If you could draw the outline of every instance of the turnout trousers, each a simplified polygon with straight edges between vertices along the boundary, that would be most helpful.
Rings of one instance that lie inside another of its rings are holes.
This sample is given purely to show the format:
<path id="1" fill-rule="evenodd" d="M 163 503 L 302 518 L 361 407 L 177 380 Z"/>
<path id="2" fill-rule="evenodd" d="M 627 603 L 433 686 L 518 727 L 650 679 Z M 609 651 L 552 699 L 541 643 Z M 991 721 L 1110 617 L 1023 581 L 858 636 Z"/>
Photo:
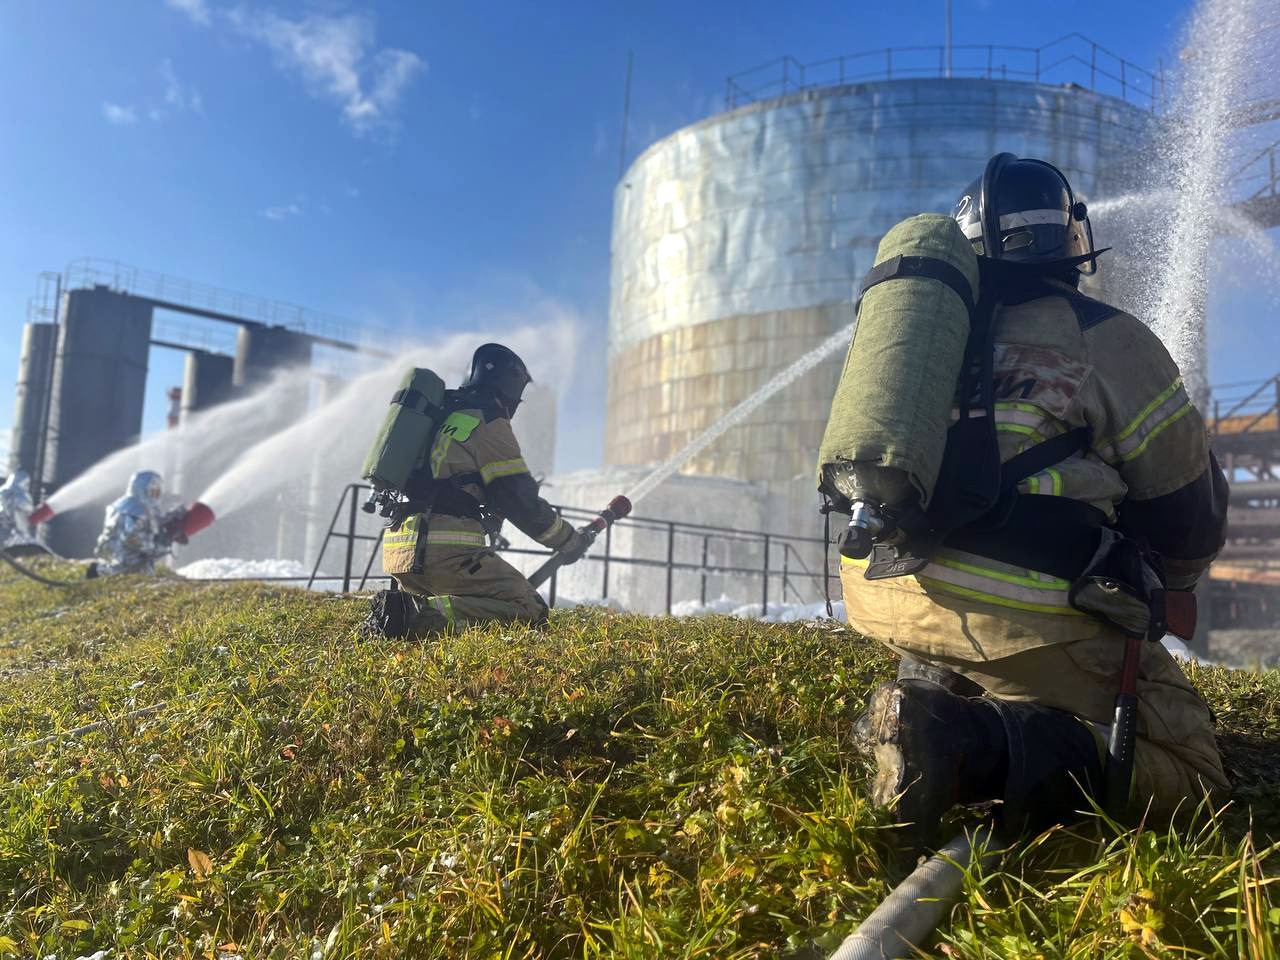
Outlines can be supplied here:
<path id="1" fill-rule="evenodd" d="M 545 603 L 521 573 L 503 559 L 486 550 L 478 550 L 473 546 L 461 546 L 427 543 L 422 573 L 398 573 L 393 575 L 402 589 L 425 600 L 424 610 L 430 610 L 444 617 L 450 625 L 459 627 L 486 622 L 526 622 L 536 624 L 546 621 L 548 611 Z"/>
<path id="2" fill-rule="evenodd" d="M 904 657 L 954 672 L 977 683 L 989 697 L 1034 703 L 1073 714 L 1093 728 L 1101 745 L 1105 744 L 1119 687 L 1125 640 L 1120 632 L 1091 618 L 1013 613 L 920 587 L 913 578 L 873 582 L 865 581 L 861 567 L 842 563 L 841 576 L 848 621 L 855 630 L 879 640 Z M 1131 807 L 1139 812 L 1147 808 L 1160 817 L 1198 803 L 1207 795 L 1224 801 L 1229 789 L 1214 735 L 1212 715 L 1170 653 L 1160 643 L 1144 642 L 1138 681 L 1137 741 Z"/>

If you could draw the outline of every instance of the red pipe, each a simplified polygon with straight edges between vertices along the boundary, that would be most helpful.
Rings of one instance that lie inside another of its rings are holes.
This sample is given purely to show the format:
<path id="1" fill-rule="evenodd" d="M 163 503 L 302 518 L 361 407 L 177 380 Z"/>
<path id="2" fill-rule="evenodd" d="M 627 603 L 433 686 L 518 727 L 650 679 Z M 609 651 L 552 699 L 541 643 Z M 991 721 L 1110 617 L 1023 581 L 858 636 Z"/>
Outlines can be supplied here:
<path id="1" fill-rule="evenodd" d="M 212 524 L 215 519 L 214 511 L 204 503 L 197 501 L 190 505 L 181 523 L 181 532 L 188 538 L 200 532 Z"/>
<path id="2" fill-rule="evenodd" d="M 41 503 L 30 516 L 28 522 L 32 528 L 48 520 L 54 516 L 54 510 L 46 503 Z"/>

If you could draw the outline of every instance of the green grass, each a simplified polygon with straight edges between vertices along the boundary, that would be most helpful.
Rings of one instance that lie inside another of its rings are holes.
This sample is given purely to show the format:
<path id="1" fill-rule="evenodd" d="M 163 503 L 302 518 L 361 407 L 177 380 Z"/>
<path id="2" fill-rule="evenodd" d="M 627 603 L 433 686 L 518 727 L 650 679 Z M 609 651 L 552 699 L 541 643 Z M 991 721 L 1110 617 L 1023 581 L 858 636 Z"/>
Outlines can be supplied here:
<path id="1" fill-rule="evenodd" d="M 115 578 L 55 591 L 0 572 L 0 776 L 0 955 L 71 958 L 110 948 L 114 957 L 824 957 L 886 893 L 884 818 L 866 805 L 867 765 L 849 749 L 849 728 L 873 686 L 895 670 L 890 656 L 850 631 L 811 624 L 768 625 L 725 618 L 674 620 L 592 611 L 556 611 L 548 629 L 474 628 L 431 645 L 360 641 L 354 632 L 363 604 L 258 585 L 203 585 Z M 974 874 L 931 956 L 964 957 L 1276 957 L 1280 928 L 1275 818 L 1280 807 L 1280 675 L 1192 669 L 1227 733 L 1241 798 L 1221 816 L 1202 809 L 1190 825 L 1126 833 L 1098 819 L 1023 843 L 997 866 Z M 37 739 L 157 704 L 158 711 L 32 748 Z"/>

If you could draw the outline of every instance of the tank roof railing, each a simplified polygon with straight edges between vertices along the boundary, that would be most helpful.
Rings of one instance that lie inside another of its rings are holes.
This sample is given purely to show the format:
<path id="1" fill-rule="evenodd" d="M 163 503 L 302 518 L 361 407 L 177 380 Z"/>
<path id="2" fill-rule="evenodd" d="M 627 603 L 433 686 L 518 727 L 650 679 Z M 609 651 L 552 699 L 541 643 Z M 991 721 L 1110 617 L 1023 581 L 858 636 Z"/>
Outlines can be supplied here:
<path id="1" fill-rule="evenodd" d="M 1226 182 L 1239 189 L 1254 191 L 1245 199 L 1253 200 L 1280 195 L 1280 139 L 1259 151 L 1230 174 Z"/>
<path id="2" fill-rule="evenodd" d="M 1157 113 L 1166 107 L 1163 64 L 1154 72 L 1117 55 L 1079 33 L 1071 33 L 1040 47 L 971 44 L 952 46 L 949 63 L 945 46 L 910 46 L 875 49 L 805 64 L 788 55 L 728 76 L 726 83 L 725 105 L 727 110 L 763 99 L 819 88 L 856 83 L 909 78 L 975 78 L 1028 81 L 1040 83 L 1072 84 L 1097 93 L 1112 95 Z"/>
<path id="3" fill-rule="evenodd" d="M 357 345 L 369 331 L 368 326 L 285 302 L 242 293 L 131 266 L 112 260 L 85 257 L 72 261 L 63 276 L 62 290 L 68 290 L 100 286 L 174 307 L 219 314 L 269 326 L 282 327 L 307 336 L 336 344 Z"/>

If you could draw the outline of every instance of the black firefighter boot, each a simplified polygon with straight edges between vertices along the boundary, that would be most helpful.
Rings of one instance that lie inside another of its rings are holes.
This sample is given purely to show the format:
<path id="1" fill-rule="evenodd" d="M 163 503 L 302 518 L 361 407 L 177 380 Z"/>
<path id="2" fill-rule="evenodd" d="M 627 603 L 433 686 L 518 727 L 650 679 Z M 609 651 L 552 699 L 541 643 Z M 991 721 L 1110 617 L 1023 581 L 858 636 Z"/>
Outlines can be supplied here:
<path id="1" fill-rule="evenodd" d="M 1100 795 L 1102 774 L 1099 744 L 1088 727 L 1073 715 L 1035 704 L 958 696 L 931 682 L 908 679 L 882 685 L 873 693 L 867 714 L 857 729 L 862 748 L 873 756 L 878 766 L 871 791 L 874 804 L 888 807 L 898 797 L 897 820 L 909 825 L 898 830 L 899 856 L 912 858 L 939 845 L 939 820 L 954 804 L 1003 800 L 999 815 L 1003 834 L 1012 835 L 1074 819 L 1074 811 L 1088 808 L 1087 797 Z"/>
<path id="2" fill-rule="evenodd" d="M 941 686 L 951 692 L 966 697 L 981 697 L 984 691 L 978 683 L 945 667 L 904 656 L 900 661 L 897 674 L 898 680 L 911 679 L 926 680 Z"/>
<path id="3" fill-rule="evenodd" d="M 444 632 L 448 625 L 447 619 L 428 603 L 408 592 L 398 589 L 380 591 L 370 598 L 370 612 L 361 626 L 361 631 L 365 636 L 394 639 L 403 638 L 421 639 Z"/>
<path id="4" fill-rule="evenodd" d="M 867 712 L 855 726 L 855 740 L 862 752 L 874 758 L 877 767 L 871 788 L 873 804 L 887 808 L 897 802 L 895 819 L 903 824 L 895 836 L 898 853 L 905 862 L 939 845 L 939 819 L 955 805 L 994 799 L 1004 794 L 1006 767 L 1006 736 L 1000 715 L 988 699 L 961 697 L 928 680 L 904 679 L 882 684 L 872 693 Z"/>
<path id="5" fill-rule="evenodd" d="M 1038 704 L 990 699 L 1004 725 L 1007 743 L 1007 777 L 1000 816 L 1005 834 L 1038 833 L 1055 824 L 1066 824 L 1079 819 L 1078 811 L 1089 811 L 1092 800 L 1101 806 L 1104 796 L 1104 745 L 1087 724 L 1072 714 Z"/>

